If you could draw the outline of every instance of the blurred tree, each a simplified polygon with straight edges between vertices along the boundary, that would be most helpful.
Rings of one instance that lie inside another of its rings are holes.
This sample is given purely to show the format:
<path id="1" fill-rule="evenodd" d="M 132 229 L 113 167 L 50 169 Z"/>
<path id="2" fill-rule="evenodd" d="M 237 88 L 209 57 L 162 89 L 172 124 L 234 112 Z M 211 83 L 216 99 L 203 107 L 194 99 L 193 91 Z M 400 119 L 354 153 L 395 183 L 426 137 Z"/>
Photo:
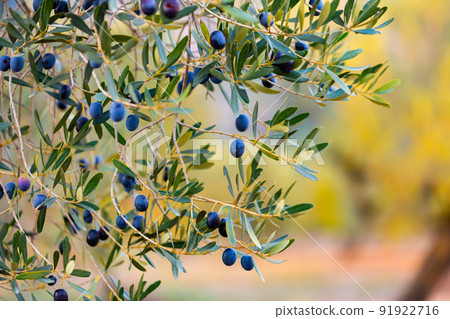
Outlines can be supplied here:
<path id="1" fill-rule="evenodd" d="M 430 232 L 432 239 L 422 265 L 401 298 L 407 300 L 423 300 L 428 298 L 433 289 L 448 271 L 450 263 L 450 149 L 447 144 L 450 137 L 450 98 L 446 91 L 450 85 L 450 44 L 448 40 L 449 21 L 446 17 L 449 7 L 449 1 L 436 1 L 434 10 L 428 10 L 424 1 L 392 1 L 394 15 L 402 17 L 394 22 L 394 26 L 383 39 L 362 39 L 360 46 L 371 44 L 371 51 L 360 56 L 367 64 L 374 54 L 392 56 L 390 75 L 407 80 L 392 100 L 393 110 L 377 109 L 367 112 L 368 103 L 361 99 L 356 99 L 345 112 L 335 112 L 337 117 L 332 150 L 338 150 L 337 161 L 350 182 L 354 208 L 360 222 L 369 221 L 375 213 L 377 224 L 385 231 L 417 234 L 421 229 Z M 403 11 L 408 6 L 408 15 Z M 357 228 L 366 226 L 359 224 Z"/>

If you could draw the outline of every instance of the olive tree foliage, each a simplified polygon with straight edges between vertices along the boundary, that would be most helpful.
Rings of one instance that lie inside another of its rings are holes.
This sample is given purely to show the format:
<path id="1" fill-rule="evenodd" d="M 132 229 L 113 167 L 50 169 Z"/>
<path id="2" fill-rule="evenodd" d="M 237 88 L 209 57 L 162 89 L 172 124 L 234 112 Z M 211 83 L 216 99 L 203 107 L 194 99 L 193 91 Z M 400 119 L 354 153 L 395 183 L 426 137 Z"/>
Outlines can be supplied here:
<path id="1" fill-rule="evenodd" d="M 380 95 L 391 91 L 397 83 L 375 84 L 388 67 L 386 63 L 369 66 L 355 66 L 351 61 L 363 51 L 345 40 L 352 33 L 362 36 L 378 35 L 393 19 L 383 19 L 387 9 L 377 1 L 307 1 L 303 0 L 221 1 L 179 0 L 180 9 L 173 19 L 162 14 L 163 1 L 157 1 L 158 11 L 145 17 L 137 1 L 94 1 L 91 6 L 84 6 L 85 1 L 68 1 L 68 12 L 56 12 L 53 8 L 54 0 L 42 0 L 36 12 L 27 1 L 2 1 L 0 39 L 1 55 L 22 56 L 25 60 L 24 70 L 1 72 L 1 146 L 0 169 L 3 198 L 0 229 L 0 288 L 20 299 L 35 299 L 37 290 L 46 290 L 51 296 L 55 288 L 64 288 L 86 300 L 142 300 L 160 285 L 160 281 L 150 284 L 143 279 L 127 288 L 122 285 L 120 276 L 127 277 L 126 273 L 112 272 L 115 267 L 128 264 L 129 270 L 144 272 L 155 266 L 153 259 L 158 256 L 170 262 L 175 279 L 185 269 L 182 264 L 183 255 L 217 254 L 230 247 L 237 251 L 237 256 L 251 255 L 255 263 L 255 270 L 262 277 L 256 264 L 262 261 L 278 263 L 273 257 L 288 248 L 295 240 L 287 235 L 267 231 L 268 227 L 303 214 L 314 205 L 307 203 L 287 203 L 286 197 L 292 188 L 282 189 L 262 177 L 261 159 L 286 163 L 295 179 L 306 178 L 316 180 L 316 172 L 303 164 L 304 160 L 315 156 L 327 147 L 327 143 L 309 144 L 319 129 L 299 137 L 296 151 L 282 155 L 277 151 L 286 139 L 294 137 L 310 113 L 299 113 L 299 107 L 280 103 L 270 120 L 259 119 L 267 106 L 262 100 L 268 95 L 293 95 L 325 107 L 328 101 L 351 101 L 355 95 L 361 95 L 380 106 L 390 106 Z M 225 166 L 217 181 L 228 194 L 228 200 L 211 198 L 204 194 L 204 183 L 194 176 L 197 169 L 211 169 L 214 152 L 208 144 L 194 150 L 194 140 L 201 136 L 241 140 L 258 151 L 246 166 L 239 157 L 236 169 Z M 205 90 L 208 95 L 223 95 L 233 115 L 246 114 L 252 119 L 248 135 L 216 131 L 214 123 L 198 123 L 188 98 L 192 90 Z M 139 129 L 129 133 L 123 121 L 113 122 L 108 111 L 113 102 L 119 102 L 139 118 Z M 206 226 L 206 215 L 213 209 L 225 220 L 226 238 Z M 153 155 L 148 158 L 135 158 L 129 151 L 135 139 L 144 140 L 156 132 L 159 138 L 140 145 Z M 93 248 L 85 243 L 88 230 L 101 228 L 108 237 Z M 211 47 L 210 34 L 218 29 L 227 38 L 225 47 L 218 50 Z M 25 191 L 4 189 L 7 182 L 17 183 L 19 177 L 29 178 L 32 187 Z M 137 212 L 131 203 L 138 193 L 148 197 L 149 206 L 145 212 Z M 42 67 L 43 55 L 50 52 L 57 57 L 56 66 L 48 70 Z M 94 101 L 103 104 L 103 115 L 94 119 L 89 116 L 89 107 Z M 73 92 L 62 101 L 58 93 L 62 85 L 69 85 Z M 133 180 L 132 189 L 125 189 L 118 180 L 124 176 Z M 127 215 L 125 230 L 115 224 L 118 215 Z M 48 198 L 33 208 L 31 204 L 39 192 Z M 131 224 L 135 214 L 145 217 L 141 225 Z M 269 26 L 265 27 L 259 21 L 260 13 L 266 13 Z M 298 40 L 308 44 L 308 50 L 296 50 Z M 182 75 L 200 68 L 192 81 Z M 77 120 L 83 115 L 89 121 L 77 128 Z M 84 210 L 91 214 L 92 222 L 83 221 Z M 270 146 L 263 142 L 268 138 L 277 140 L 276 145 Z M 51 274 L 57 278 L 57 285 L 49 286 Z M 107 293 L 96 293 L 99 283 Z M 291 63 L 292 69 L 285 70 L 282 63 Z"/>

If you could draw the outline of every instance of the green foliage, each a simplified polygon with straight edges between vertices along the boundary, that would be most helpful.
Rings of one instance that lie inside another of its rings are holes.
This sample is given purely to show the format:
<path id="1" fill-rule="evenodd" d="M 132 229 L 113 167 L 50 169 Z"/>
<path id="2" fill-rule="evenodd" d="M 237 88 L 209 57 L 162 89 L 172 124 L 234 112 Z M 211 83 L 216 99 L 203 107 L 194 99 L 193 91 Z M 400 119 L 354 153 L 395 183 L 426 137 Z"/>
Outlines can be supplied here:
<path id="1" fill-rule="evenodd" d="M 350 61 L 362 53 L 362 49 L 347 49 L 345 40 L 350 33 L 366 35 L 379 34 L 393 19 L 380 23 L 387 9 L 377 0 L 363 1 L 326 1 L 319 15 L 313 15 L 318 9 L 307 1 L 263 1 L 261 9 L 245 1 L 240 7 L 232 0 L 207 4 L 194 0 L 188 5 L 181 1 L 181 9 L 173 20 L 158 13 L 151 16 L 137 15 L 130 6 L 124 7 L 116 1 L 105 1 L 88 11 L 74 5 L 65 13 L 54 13 L 51 0 L 43 0 L 35 14 L 25 2 L 0 14 L 4 28 L 0 33 L 0 44 L 8 55 L 24 55 L 27 67 L 21 73 L 1 72 L 2 112 L 0 125 L 2 153 L 0 173 L 15 182 L 20 174 L 32 178 L 31 190 L 18 192 L 11 200 L 4 195 L 9 207 L 1 213 L 0 248 L 0 280 L 9 282 L 13 293 L 20 301 L 25 297 L 21 291 L 27 286 L 47 289 L 48 275 L 52 273 L 87 300 L 102 300 L 95 293 L 99 282 L 106 284 L 112 300 L 143 300 L 160 285 L 160 281 L 148 285 L 144 279 L 126 289 L 109 271 L 128 260 L 128 266 L 143 272 L 154 265 L 151 259 L 156 255 L 168 261 L 175 278 L 185 271 L 181 256 L 211 254 L 231 246 L 238 250 L 238 256 L 248 253 L 267 261 L 290 246 L 295 239 L 269 231 L 270 225 L 302 215 L 314 206 L 308 203 L 286 204 L 287 196 L 292 187 L 285 190 L 262 178 L 263 161 L 285 162 L 294 171 L 311 180 L 317 180 L 316 171 L 304 165 L 304 161 L 320 154 L 329 143 L 309 144 L 320 129 L 314 129 L 297 143 L 295 153 L 282 155 L 276 150 L 288 140 L 301 135 L 299 127 L 310 115 L 287 103 L 279 104 L 268 121 L 259 119 L 266 111 L 262 101 L 266 94 L 287 94 L 310 100 L 324 108 L 329 101 L 344 101 L 359 94 L 379 105 L 390 106 L 381 96 L 401 83 L 397 80 L 375 87 L 388 65 L 356 66 Z M 230 139 L 238 136 L 256 151 L 248 166 L 239 158 L 236 169 L 224 165 L 220 183 L 230 192 L 229 200 L 210 198 L 204 194 L 205 186 L 195 175 L 195 170 L 213 167 L 211 144 L 196 148 L 194 141 L 203 135 Z M 215 131 L 213 126 L 195 121 L 195 112 L 189 106 L 189 94 L 201 87 L 214 94 L 222 94 L 234 115 L 247 112 L 251 119 L 253 138 Z M 137 131 L 128 133 L 121 124 L 110 120 L 109 106 L 114 102 L 121 102 L 129 112 L 138 116 L 141 124 Z M 130 221 L 140 213 L 127 207 L 126 200 L 134 193 L 144 193 L 151 203 L 145 214 L 144 226 L 139 231 Z M 36 228 L 24 230 L 22 206 L 38 193 L 45 193 L 44 208 L 25 215 L 36 220 Z M 85 245 L 86 231 L 109 226 L 109 237 L 101 252 Z M 206 224 L 206 210 L 216 206 L 221 217 L 226 219 L 227 238 L 222 238 Z M 96 101 L 102 104 L 105 113 L 78 128 L 77 122 L 83 116 L 88 117 L 89 104 Z M 62 241 L 62 263 L 57 249 L 42 253 L 34 243 L 48 237 L 57 244 Z M 63 83 L 72 87 L 72 96 L 59 102 L 69 107 L 61 112 L 53 107 Z M 93 278 L 89 270 L 77 268 L 84 264 L 75 252 L 90 255 L 90 259 L 103 274 Z M 226 48 L 216 51 L 210 44 L 210 31 L 221 30 L 226 38 Z M 42 68 L 42 58 L 47 51 L 56 54 L 59 66 L 48 70 Z M 137 180 L 128 194 L 118 182 L 119 172 Z M 262 11 L 270 12 L 276 21 L 268 30 L 259 23 L 258 16 Z M 70 281 L 73 276 L 91 278 L 85 289 Z M 127 229 L 119 229 L 115 222 L 118 215 L 128 216 Z M 85 209 L 93 215 L 93 222 L 85 224 L 78 213 Z M 307 41 L 309 51 L 295 51 L 295 41 Z M 263 85 L 262 78 L 269 76 L 277 80 L 272 88 Z M 195 67 L 202 68 L 191 82 L 186 75 Z M 91 156 L 89 167 L 80 167 L 79 160 Z M 132 157 L 143 149 L 151 153 L 150 157 Z M 205 20 L 217 22 L 215 30 L 208 30 Z M 136 140 L 143 141 L 156 131 L 158 138 L 137 144 Z M 282 63 L 292 64 L 292 71 L 284 72 Z M 103 162 L 93 163 L 94 156 L 104 156 Z M 218 84 L 208 81 L 212 76 L 224 82 Z M 276 140 L 274 146 L 267 145 L 266 139 Z M 278 52 L 284 55 L 275 62 L 273 58 Z M 53 239 L 50 229 L 60 234 Z M 177 84 L 183 93 L 176 94 Z M 171 74 L 175 67 L 179 75 Z M 259 101 L 251 101 L 256 94 Z M 141 101 L 135 90 L 143 96 Z"/>

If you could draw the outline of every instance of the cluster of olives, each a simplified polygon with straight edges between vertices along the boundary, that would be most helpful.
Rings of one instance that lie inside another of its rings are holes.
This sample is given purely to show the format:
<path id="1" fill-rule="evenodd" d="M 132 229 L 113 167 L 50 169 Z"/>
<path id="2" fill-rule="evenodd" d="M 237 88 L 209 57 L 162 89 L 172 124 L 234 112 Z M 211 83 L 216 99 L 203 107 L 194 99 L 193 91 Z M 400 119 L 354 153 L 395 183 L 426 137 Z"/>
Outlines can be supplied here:
<path id="1" fill-rule="evenodd" d="M 208 213 L 206 220 L 206 224 L 209 229 L 213 230 L 218 229 L 220 235 L 224 237 L 228 237 L 226 229 L 226 218 L 221 219 L 218 213 L 214 211 Z M 237 259 L 237 251 L 233 248 L 226 248 L 222 255 L 222 261 L 226 266 L 230 266 L 234 265 Z M 249 271 L 254 268 L 254 264 L 252 256 L 247 254 L 241 257 L 241 265 L 245 270 Z"/>

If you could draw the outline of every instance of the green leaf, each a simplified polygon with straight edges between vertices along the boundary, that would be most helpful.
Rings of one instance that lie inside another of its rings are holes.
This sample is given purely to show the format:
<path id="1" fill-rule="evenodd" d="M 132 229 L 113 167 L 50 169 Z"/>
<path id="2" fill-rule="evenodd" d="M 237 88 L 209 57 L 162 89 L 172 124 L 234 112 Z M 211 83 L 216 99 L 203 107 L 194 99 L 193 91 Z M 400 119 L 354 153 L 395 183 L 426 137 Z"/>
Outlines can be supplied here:
<path id="1" fill-rule="evenodd" d="M 92 177 L 84 189 L 83 193 L 83 197 L 86 197 L 94 191 L 95 191 L 98 186 L 100 183 L 103 177 L 103 173 L 99 172 Z"/>
<path id="2" fill-rule="evenodd" d="M 142 266 L 137 260 L 133 259 L 131 259 L 132 264 L 139 270 L 143 272 L 147 271 L 146 270 L 145 267 Z"/>
<path id="3" fill-rule="evenodd" d="M 169 54 L 166 61 L 164 66 L 163 71 L 167 69 L 169 67 L 176 63 L 182 54 L 185 48 L 188 41 L 188 36 L 186 36 L 180 40 L 176 46 Z"/>
<path id="4" fill-rule="evenodd" d="M 49 136 L 46 134 L 45 133 L 42 126 L 37 110 L 35 110 L 35 122 L 39 132 L 47 145 L 49 145 L 51 148 L 52 146 Z"/>
<path id="5" fill-rule="evenodd" d="M 234 228 L 233 220 L 232 220 L 230 211 L 228 211 L 226 219 L 226 231 L 231 245 L 234 246 L 236 245 L 236 240 Z"/>
<path id="6" fill-rule="evenodd" d="M 160 279 L 152 284 L 144 291 L 140 297 L 140 300 L 142 300 L 146 298 L 149 294 L 155 290 L 160 286 L 161 282 Z"/>
<path id="7" fill-rule="evenodd" d="M 53 78 L 51 78 L 46 82 L 44 87 L 50 87 L 55 84 L 58 84 L 67 80 L 70 78 L 70 73 L 61 73 L 63 74 L 59 74 Z"/>
<path id="8" fill-rule="evenodd" d="M 114 102 L 118 100 L 118 97 L 114 81 L 111 71 L 109 67 L 107 67 L 106 70 L 106 80 L 109 94 L 110 94 L 113 101 Z"/>
<path id="9" fill-rule="evenodd" d="M 70 248 L 71 248 L 69 240 L 67 236 L 65 236 L 63 240 L 63 245 L 62 243 L 63 251 L 63 268 L 65 269 L 69 260 L 69 258 Z"/>
<path id="10" fill-rule="evenodd" d="M 82 277 L 89 277 L 91 274 L 91 272 L 85 270 L 79 269 L 74 269 L 71 274 L 71 276 Z"/>
<path id="11" fill-rule="evenodd" d="M 27 271 L 29 272 L 22 273 L 16 276 L 16 280 L 37 279 L 42 278 L 50 274 L 52 272 L 50 271 Z"/>
<path id="12" fill-rule="evenodd" d="M 284 212 L 290 215 L 293 215 L 303 213 L 304 211 L 312 209 L 314 206 L 313 204 L 309 203 L 303 203 L 291 206 L 290 206 L 284 209 Z"/>
<path id="13" fill-rule="evenodd" d="M 209 76 L 210 71 L 217 63 L 215 62 L 213 62 L 201 68 L 201 69 L 194 78 L 193 87 L 194 85 L 194 87 L 198 85 Z M 219 71 L 218 73 L 220 73 Z"/>
<path id="14" fill-rule="evenodd" d="M 44 31 L 47 27 L 51 12 L 53 8 L 54 0 L 42 0 L 39 7 L 40 9 L 40 14 L 39 18 L 40 24 L 40 29 Z"/>
<path id="15" fill-rule="evenodd" d="M 255 138 L 257 138 L 257 134 L 258 116 L 258 101 L 256 101 L 255 106 L 253 110 L 252 119 L 252 124 L 253 134 Z"/>
<path id="16" fill-rule="evenodd" d="M 294 241 L 294 239 L 290 239 L 288 240 L 284 240 L 279 243 L 275 244 L 268 252 L 269 257 L 270 256 L 278 254 L 287 249 Z"/>
<path id="17" fill-rule="evenodd" d="M 26 82 L 20 79 L 13 77 L 12 77 L 11 81 L 14 85 L 15 84 L 23 86 L 30 88 L 33 88 L 33 86 Z M 5 81 L 9 81 L 9 77 L 7 76 L 4 77 Z"/>
<path id="18" fill-rule="evenodd" d="M 154 39 L 155 37 L 155 43 L 157 47 L 159 55 L 160 58 L 163 63 L 166 63 L 167 61 L 167 55 L 165 51 L 164 45 L 158 33 L 153 28 Z"/>
<path id="19" fill-rule="evenodd" d="M 374 92 L 376 94 L 382 94 L 391 92 L 393 88 L 398 86 L 401 85 L 402 81 L 398 79 L 394 79 L 376 89 Z"/>
<path id="20" fill-rule="evenodd" d="M 83 20 L 81 17 L 72 13 L 66 13 L 66 17 L 70 18 L 72 25 L 85 33 L 89 35 L 93 35 L 92 31 Z"/>
<path id="21" fill-rule="evenodd" d="M 29 29 L 27 24 L 19 14 L 11 7 L 10 6 L 9 10 L 12 16 L 20 26 L 24 29 L 29 33 L 31 34 L 31 31 Z"/>
<path id="22" fill-rule="evenodd" d="M 219 8 L 227 13 L 238 21 L 247 23 L 250 25 L 253 23 L 257 23 L 258 19 L 254 16 L 235 7 L 218 5 Z"/>
<path id="23" fill-rule="evenodd" d="M 43 207 L 39 212 L 37 222 L 37 229 L 38 233 L 41 233 L 43 229 L 45 223 L 46 213 L 47 207 Z"/>
<path id="24" fill-rule="evenodd" d="M 375 95 L 369 95 L 363 94 L 364 97 L 376 104 L 386 107 L 390 108 L 391 106 L 389 102 L 379 96 Z"/>
<path id="25" fill-rule="evenodd" d="M 0 37 L 0 45 L 4 47 L 15 48 L 16 46 L 3 38 Z"/>
<path id="26" fill-rule="evenodd" d="M 149 41 L 147 38 L 146 41 L 144 43 L 142 50 L 142 62 L 144 69 L 146 73 L 149 73 L 148 67 L 149 61 Z M 121 82 L 119 80 L 119 88 L 120 86 Z"/>
<path id="27" fill-rule="evenodd" d="M 101 42 L 101 46 L 103 51 L 107 57 L 111 57 L 111 41 L 112 39 L 108 25 L 107 21 L 103 21 L 101 29 L 100 27 L 99 35 Z"/>
<path id="28" fill-rule="evenodd" d="M 260 244 L 258 239 L 254 232 L 250 223 L 247 217 L 247 216 L 244 215 L 244 226 L 248 234 L 255 245 L 259 248 L 261 248 L 261 244 Z"/>
<path id="29" fill-rule="evenodd" d="M 358 17 L 354 25 L 354 26 L 358 25 L 366 20 L 378 11 L 378 7 L 377 7 L 380 1 L 381 0 L 371 0 L 367 3 L 366 3 L 361 13 Z"/>
<path id="30" fill-rule="evenodd" d="M 113 163 L 118 170 L 127 175 L 131 177 L 137 178 L 137 177 L 133 171 L 127 166 L 124 163 L 117 159 L 113 159 Z"/>
<path id="31" fill-rule="evenodd" d="M 340 88 L 342 88 L 345 93 L 350 94 L 351 94 L 351 92 L 349 88 L 342 80 L 342 79 L 337 76 L 337 75 L 327 68 L 324 69 L 336 83 Z"/>
<path id="32" fill-rule="evenodd" d="M 112 56 L 112 60 L 116 60 L 120 58 L 126 54 L 129 55 L 129 53 L 134 46 L 138 43 L 138 39 L 134 38 L 135 37 L 130 37 L 130 39 L 122 46 L 121 44 L 119 47 L 114 53 Z M 116 43 L 116 45 L 118 41 L 114 40 Z"/>
<path id="33" fill-rule="evenodd" d="M 0 122 L 0 131 L 2 131 L 11 125 L 11 123 L 9 122 Z"/>
<path id="34" fill-rule="evenodd" d="M 232 80 L 225 74 L 221 72 L 214 68 L 210 70 L 210 74 L 216 78 L 221 80 L 224 81 L 228 82 L 232 82 Z"/>
<path id="35" fill-rule="evenodd" d="M 264 37 L 268 40 L 270 45 L 275 49 L 288 56 L 293 58 L 297 58 L 297 57 L 293 51 L 286 45 L 282 42 L 276 39 L 269 36 Z M 263 33 L 258 32 L 261 34 Z"/>
<path id="36" fill-rule="evenodd" d="M 253 65 L 252 68 L 248 70 L 240 80 L 242 81 L 246 81 L 256 79 L 258 79 L 269 74 L 273 72 L 274 69 L 270 67 L 259 68 L 257 69 L 253 69 Z M 256 61 L 254 65 L 258 65 L 256 63 Z"/>
<path id="37" fill-rule="evenodd" d="M 115 138 L 115 131 L 114 129 L 109 123 L 105 122 L 103 123 L 102 123 L 113 138 Z M 125 145 L 126 143 L 126 141 L 122 135 L 118 132 L 117 133 L 117 137 L 118 141 L 121 145 Z"/>
<path id="38" fill-rule="evenodd" d="M 193 109 L 181 107 L 166 107 L 165 110 L 172 113 L 184 114 L 188 114 L 193 112 L 195 110 Z"/>

